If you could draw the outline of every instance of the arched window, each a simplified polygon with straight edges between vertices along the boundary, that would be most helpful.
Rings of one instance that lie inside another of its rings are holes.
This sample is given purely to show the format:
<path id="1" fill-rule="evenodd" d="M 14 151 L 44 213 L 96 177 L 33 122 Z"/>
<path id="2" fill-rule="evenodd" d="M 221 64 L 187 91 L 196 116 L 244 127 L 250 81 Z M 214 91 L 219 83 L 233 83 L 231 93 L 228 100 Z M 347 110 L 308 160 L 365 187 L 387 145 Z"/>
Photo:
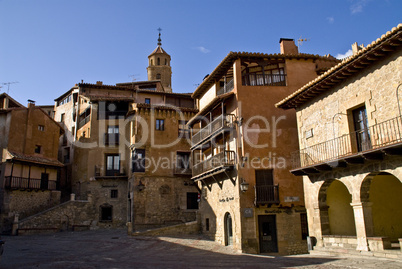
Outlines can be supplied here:
<path id="1" fill-rule="evenodd" d="M 151 67 L 153 64 L 153 60 L 151 58 L 150 63 Z"/>
<path id="2" fill-rule="evenodd" d="M 160 65 L 160 58 L 158 56 L 157 61 L 157 65 Z"/>
<path id="3" fill-rule="evenodd" d="M 165 65 L 167 65 L 167 59 L 165 59 Z"/>
<path id="4" fill-rule="evenodd" d="M 157 73 L 159 74 L 156 74 L 156 79 L 161 79 L 161 74 Z"/>

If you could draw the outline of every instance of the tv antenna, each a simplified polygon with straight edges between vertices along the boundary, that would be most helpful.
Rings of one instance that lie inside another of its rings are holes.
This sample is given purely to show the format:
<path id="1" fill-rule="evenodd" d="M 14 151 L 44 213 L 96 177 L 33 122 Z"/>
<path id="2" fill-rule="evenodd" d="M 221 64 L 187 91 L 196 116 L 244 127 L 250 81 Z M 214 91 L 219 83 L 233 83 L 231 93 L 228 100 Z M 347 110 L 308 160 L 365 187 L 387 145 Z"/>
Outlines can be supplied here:
<path id="1" fill-rule="evenodd" d="M 12 82 L 0 83 L 3 85 L 7 85 L 7 94 L 9 94 L 9 90 L 10 84 L 20 83 L 17 81 Z"/>
<path id="2" fill-rule="evenodd" d="M 309 41 L 310 39 L 305 38 L 303 39 L 301 35 L 300 38 L 297 40 L 298 44 L 299 54 L 300 52 L 300 48 L 303 42 Z"/>

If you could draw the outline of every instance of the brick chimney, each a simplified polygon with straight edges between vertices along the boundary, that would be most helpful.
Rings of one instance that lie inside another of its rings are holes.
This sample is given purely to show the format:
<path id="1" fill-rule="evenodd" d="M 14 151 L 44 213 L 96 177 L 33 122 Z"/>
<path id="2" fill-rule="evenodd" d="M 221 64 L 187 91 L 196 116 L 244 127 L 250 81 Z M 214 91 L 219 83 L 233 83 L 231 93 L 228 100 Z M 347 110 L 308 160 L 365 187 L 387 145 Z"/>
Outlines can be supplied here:
<path id="1" fill-rule="evenodd" d="M 103 82 L 101 81 L 97 81 L 96 84 L 97 85 L 101 86 L 102 84 L 103 86 Z"/>
<path id="2" fill-rule="evenodd" d="M 298 54 L 298 48 L 295 44 L 294 39 L 282 38 L 281 37 L 279 42 L 280 44 L 280 48 L 281 54 Z"/>
<path id="3" fill-rule="evenodd" d="M 35 101 L 33 100 L 28 99 L 27 102 L 28 100 L 28 105 L 27 106 L 28 108 L 35 107 Z"/>

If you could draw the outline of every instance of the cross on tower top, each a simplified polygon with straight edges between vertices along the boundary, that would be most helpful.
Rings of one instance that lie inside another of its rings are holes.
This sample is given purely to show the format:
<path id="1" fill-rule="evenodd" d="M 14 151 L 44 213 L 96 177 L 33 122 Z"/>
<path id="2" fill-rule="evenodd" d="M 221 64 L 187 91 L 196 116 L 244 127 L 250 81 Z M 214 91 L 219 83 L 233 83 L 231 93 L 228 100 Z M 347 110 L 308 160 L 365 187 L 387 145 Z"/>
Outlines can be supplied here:
<path id="1" fill-rule="evenodd" d="M 159 32 L 158 44 L 157 42 L 158 46 L 161 46 L 161 33 L 162 29 L 160 27 L 157 29 Z"/>

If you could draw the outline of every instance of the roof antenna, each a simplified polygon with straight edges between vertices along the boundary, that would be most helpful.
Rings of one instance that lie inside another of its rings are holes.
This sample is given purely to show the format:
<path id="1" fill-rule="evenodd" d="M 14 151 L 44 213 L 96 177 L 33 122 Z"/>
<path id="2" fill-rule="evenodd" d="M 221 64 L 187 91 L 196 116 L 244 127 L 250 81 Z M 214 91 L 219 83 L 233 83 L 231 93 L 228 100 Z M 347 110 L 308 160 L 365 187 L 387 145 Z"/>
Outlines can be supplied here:
<path id="1" fill-rule="evenodd" d="M 10 82 L 2 83 L 2 85 L 8 85 L 7 92 L 7 96 L 9 94 L 9 90 L 10 84 L 20 83 L 17 81 L 13 81 L 15 82 Z"/>
<path id="2" fill-rule="evenodd" d="M 298 44 L 298 49 L 300 54 L 300 48 L 303 42 L 309 41 L 310 39 L 305 38 L 303 39 L 301 35 L 300 38 L 297 40 Z"/>
<path id="3" fill-rule="evenodd" d="M 158 41 L 157 45 L 158 43 L 158 47 L 159 46 L 163 45 L 161 43 L 161 33 L 162 29 L 160 27 L 157 29 L 159 32 L 159 36 Z"/>

